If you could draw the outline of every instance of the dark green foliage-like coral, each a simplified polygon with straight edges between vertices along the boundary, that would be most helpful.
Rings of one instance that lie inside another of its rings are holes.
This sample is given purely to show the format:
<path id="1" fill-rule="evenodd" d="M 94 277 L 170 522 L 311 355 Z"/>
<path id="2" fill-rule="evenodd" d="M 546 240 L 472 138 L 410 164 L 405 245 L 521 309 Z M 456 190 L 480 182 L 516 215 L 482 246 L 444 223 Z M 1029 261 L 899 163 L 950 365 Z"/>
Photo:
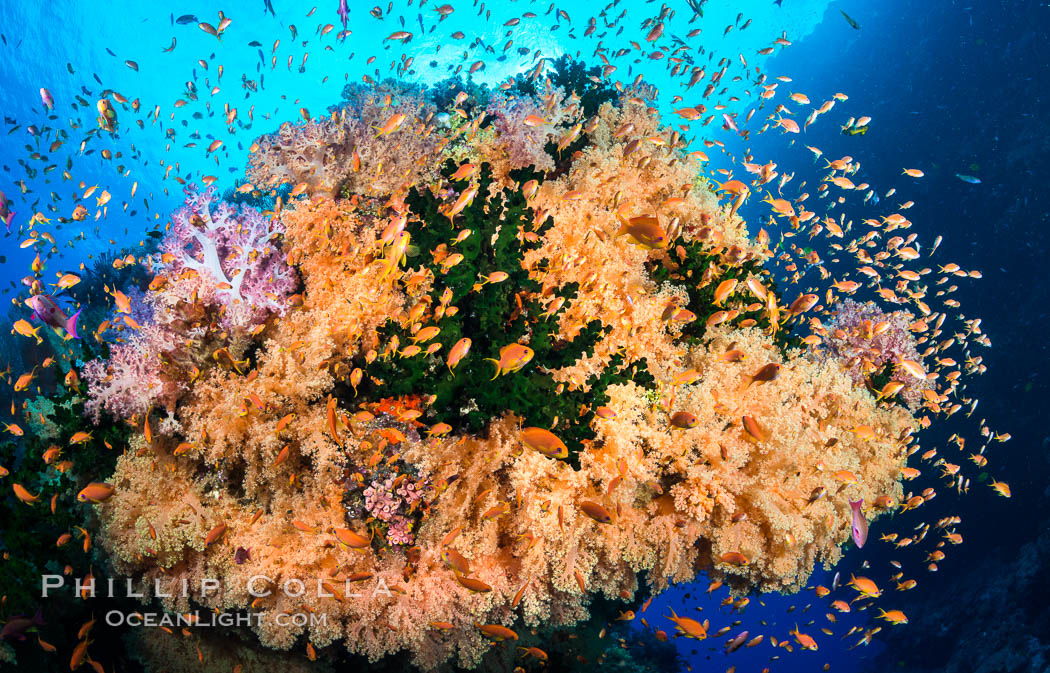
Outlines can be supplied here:
<path id="1" fill-rule="evenodd" d="M 427 96 L 435 105 L 439 111 L 448 112 L 453 108 L 456 96 L 461 92 L 467 93 L 467 98 L 458 106 L 467 113 L 468 117 L 473 117 L 476 113 L 485 109 L 488 105 L 492 96 L 492 91 L 487 84 L 476 82 L 469 77 L 465 80 L 458 75 L 437 82 L 427 87 Z"/>
<path id="2" fill-rule="evenodd" d="M 603 103 L 616 100 L 618 94 L 615 88 L 606 81 L 602 80 L 602 69 L 598 66 L 587 67 L 584 62 L 563 55 L 551 63 L 551 68 L 543 75 L 543 79 L 549 79 L 554 86 L 563 88 L 567 94 L 575 92 L 580 98 L 581 109 L 585 117 L 590 117 L 596 114 Z M 517 75 L 508 93 L 524 96 L 535 96 L 542 92 L 537 90 L 537 83 L 526 74 Z M 596 83 L 591 77 L 600 79 L 601 83 Z"/>
<path id="3" fill-rule="evenodd" d="M 710 253 L 702 242 L 696 240 L 687 243 L 680 241 L 672 246 L 671 255 L 676 261 L 650 264 L 650 274 L 656 282 L 669 282 L 681 284 L 690 299 L 683 307 L 693 312 L 698 318 L 682 327 L 681 337 L 691 342 L 699 341 L 706 331 L 706 320 L 724 307 L 714 305 L 714 293 L 719 284 L 726 280 L 736 278 L 739 282 L 736 292 L 748 292 L 742 285 L 749 275 L 760 273 L 762 267 L 758 261 L 751 261 L 721 269 L 704 287 L 697 287 L 708 268 L 719 261 L 718 256 Z M 781 324 L 773 338 L 782 352 L 801 345 L 800 338 L 790 332 L 789 326 Z M 761 329 L 769 329 L 770 324 L 767 312 L 760 310 L 740 313 L 735 322 L 753 318 Z M 765 276 L 762 281 L 769 292 L 777 295 L 777 286 L 771 277 Z M 684 256 L 680 258 L 675 248 L 684 249 Z M 778 304 L 783 304 L 778 295 Z"/>
<path id="4" fill-rule="evenodd" d="M 548 316 L 538 298 L 542 288 L 521 265 L 525 251 L 539 247 L 539 237 L 554 224 L 550 218 L 535 228 L 534 215 L 519 190 L 508 190 L 486 197 L 492 179 L 489 165 L 481 167 L 478 197 L 452 221 L 438 209 L 441 202 L 428 192 L 412 191 L 406 201 L 413 212 L 407 229 L 422 258 L 409 260 L 429 268 L 436 277 L 431 296 L 437 298 L 448 288 L 458 312 L 433 323 L 442 330 L 435 340 L 443 345 L 435 356 L 418 355 L 404 359 L 395 353 L 369 364 L 358 363 L 367 373 L 358 393 L 366 400 L 413 395 L 437 395 L 421 420 L 428 423 L 448 423 L 457 432 L 481 433 L 490 421 L 509 411 L 522 418 L 525 424 L 554 430 L 574 455 L 594 434 L 590 427 L 595 407 L 608 401 L 604 393 L 609 385 L 631 379 L 645 385 L 653 382 L 643 362 L 625 363 L 617 357 L 602 374 L 589 380 L 590 391 L 560 389 L 547 371 L 569 365 L 591 351 L 605 331 L 598 320 L 592 321 L 571 341 L 558 340 L 558 317 L 575 297 L 576 288 L 569 285 L 554 292 L 566 300 L 561 312 Z M 516 343 L 528 345 L 536 355 L 522 370 L 494 377 L 501 347 Z M 471 352 L 452 373 L 444 363 L 452 346 L 464 336 L 472 340 Z M 429 256 L 441 244 L 464 256 L 460 263 L 446 271 Z M 385 341 L 396 335 L 402 347 L 410 342 L 411 335 L 392 320 L 380 331 Z M 474 285 L 497 270 L 510 274 L 504 282 Z M 526 169 L 511 175 L 515 180 L 542 179 L 542 175 Z M 455 247 L 450 244 L 464 228 L 474 232 Z M 447 178 L 457 169 L 450 161 L 443 171 Z M 537 234 L 533 243 L 522 235 L 529 231 Z M 461 190 L 467 187 L 465 180 L 456 186 Z M 580 416 L 583 404 L 591 410 Z M 383 381 L 377 386 L 369 377 Z"/>

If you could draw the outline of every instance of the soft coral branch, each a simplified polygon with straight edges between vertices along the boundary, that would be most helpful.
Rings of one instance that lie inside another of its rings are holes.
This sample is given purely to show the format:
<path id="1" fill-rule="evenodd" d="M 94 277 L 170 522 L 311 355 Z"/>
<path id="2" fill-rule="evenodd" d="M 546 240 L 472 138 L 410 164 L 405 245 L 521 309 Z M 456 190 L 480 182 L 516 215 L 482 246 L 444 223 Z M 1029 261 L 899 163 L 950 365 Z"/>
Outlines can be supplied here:
<path id="1" fill-rule="evenodd" d="M 221 200 L 213 207 L 215 191 L 213 186 L 200 193 L 192 183 L 186 190 L 186 205 L 173 214 L 171 232 L 161 245 L 164 260 L 173 276 L 190 269 L 206 280 L 212 302 L 224 307 L 223 327 L 247 329 L 261 322 L 271 313 L 283 314 L 286 307 L 286 297 L 293 292 L 299 282 L 296 273 L 284 260 L 274 241 L 284 230 L 280 220 L 263 216 L 258 210 L 246 206 L 238 209 Z"/>

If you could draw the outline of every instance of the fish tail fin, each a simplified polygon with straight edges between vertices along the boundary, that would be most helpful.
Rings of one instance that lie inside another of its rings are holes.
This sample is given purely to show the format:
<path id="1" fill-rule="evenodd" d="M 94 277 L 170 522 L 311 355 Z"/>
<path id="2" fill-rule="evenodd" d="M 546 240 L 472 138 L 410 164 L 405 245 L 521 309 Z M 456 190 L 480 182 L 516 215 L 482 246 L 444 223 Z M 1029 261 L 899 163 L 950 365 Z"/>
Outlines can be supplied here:
<path id="1" fill-rule="evenodd" d="M 65 327 L 66 330 L 73 338 L 78 339 L 80 338 L 77 332 L 76 325 L 78 318 L 81 313 L 82 309 L 77 311 L 67 320 Z"/>

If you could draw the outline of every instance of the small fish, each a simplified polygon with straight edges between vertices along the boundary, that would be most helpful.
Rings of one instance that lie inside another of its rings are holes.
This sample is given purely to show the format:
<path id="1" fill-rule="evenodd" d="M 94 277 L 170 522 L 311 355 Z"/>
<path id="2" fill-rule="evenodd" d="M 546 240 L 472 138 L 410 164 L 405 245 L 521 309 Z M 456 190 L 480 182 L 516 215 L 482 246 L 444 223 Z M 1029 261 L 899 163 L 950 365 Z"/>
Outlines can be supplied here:
<path id="1" fill-rule="evenodd" d="M 339 0 L 337 12 L 344 29 L 347 30 L 349 10 L 346 0 Z M 270 5 L 270 0 L 266 0 L 267 4 L 272 14 L 273 12 L 272 5 Z"/>
<path id="2" fill-rule="evenodd" d="M 20 319 L 13 324 L 15 332 L 23 336 L 36 338 L 37 344 L 43 343 L 43 339 L 39 336 L 39 332 L 43 325 L 33 328 L 29 322 L 23 319 Z"/>
<path id="3" fill-rule="evenodd" d="M 981 180 L 976 177 L 964 174 L 957 173 L 956 176 L 959 179 L 970 184 L 981 184 Z"/>
<path id="4" fill-rule="evenodd" d="M 840 12 L 850 26 L 858 31 L 860 29 L 860 25 L 852 18 L 847 14 L 844 11 L 840 10 Z"/>
<path id="5" fill-rule="evenodd" d="M 77 319 L 82 311 L 78 310 L 71 316 L 67 316 L 64 311 L 60 308 L 51 295 L 34 295 L 26 300 L 27 305 L 33 310 L 33 318 L 38 319 L 52 327 L 64 329 L 72 338 L 79 339 L 76 327 Z"/>
<path id="6" fill-rule="evenodd" d="M 71 273 L 66 273 L 60 277 L 58 282 L 52 285 L 60 289 L 67 289 L 77 284 L 81 281 L 80 277 Z"/>
<path id="7" fill-rule="evenodd" d="M 376 128 L 377 132 L 376 137 L 379 137 L 389 135 L 397 131 L 408 117 L 405 113 L 396 113 L 389 118 L 381 127 Z"/>
<path id="8" fill-rule="evenodd" d="M 590 518 L 599 523 L 603 524 L 607 524 L 611 522 L 612 518 L 611 514 L 603 507 L 597 503 L 590 501 L 581 501 L 579 504 L 581 511 Z"/>
<path id="9" fill-rule="evenodd" d="M 0 632 L 0 641 L 4 641 L 10 638 L 17 639 L 21 641 L 25 641 L 25 633 L 31 628 L 46 625 L 42 618 L 42 609 L 38 609 L 33 617 L 29 617 L 17 615 L 9 617 Z"/>
<path id="10" fill-rule="evenodd" d="M 676 628 L 680 635 L 693 639 L 702 640 L 707 638 L 707 627 L 694 619 L 677 616 L 672 607 L 671 615 L 667 618 L 676 624 Z"/>
<path id="11" fill-rule="evenodd" d="M 447 367 L 451 373 L 458 364 L 468 353 L 471 346 L 471 339 L 464 337 L 459 340 L 450 350 L 447 360 Z"/>
<path id="12" fill-rule="evenodd" d="M 851 527 L 852 537 L 858 548 L 862 548 L 866 542 L 868 534 L 868 524 L 866 518 L 861 510 L 863 503 L 863 499 L 855 501 L 851 500 L 849 502 L 852 512 Z"/>
<path id="13" fill-rule="evenodd" d="M 756 382 L 760 384 L 766 383 L 775 380 L 780 376 L 781 370 L 781 365 L 777 363 L 769 363 L 761 368 L 758 372 L 750 377 L 750 381 L 748 387 Z"/>
<path id="14" fill-rule="evenodd" d="M 880 614 L 876 616 L 893 624 L 899 625 L 908 623 L 908 620 L 905 614 L 899 610 L 891 610 L 887 611 L 880 609 Z"/>
<path id="15" fill-rule="evenodd" d="M 475 626 L 487 637 L 497 642 L 508 640 L 518 640 L 518 634 L 509 628 L 496 624 L 489 624 L 483 625 L 475 622 Z"/>
<path id="16" fill-rule="evenodd" d="M 683 411 L 679 411 L 671 415 L 669 423 L 673 427 L 683 429 L 691 429 L 697 427 L 699 420 L 694 414 Z"/>
<path id="17" fill-rule="evenodd" d="M 616 235 L 627 235 L 637 246 L 650 249 L 661 249 L 666 247 L 668 242 L 667 233 L 660 224 L 656 216 L 640 216 L 621 221 L 621 226 Z"/>
<path id="18" fill-rule="evenodd" d="M 555 435 L 546 429 L 535 427 L 522 428 L 521 435 L 522 442 L 528 448 L 535 450 L 544 455 L 553 458 L 560 459 L 564 459 L 568 457 L 568 450 L 566 445 Z"/>
<path id="19" fill-rule="evenodd" d="M 789 632 L 803 649 L 812 650 L 814 651 L 818 649 L 817 643 L 815 641 L 812 637 L 799 631 L 796 623 L 795 629 Z"/>
<path id="20" fill-rule="evenodd" d="M 14 217 L 17 213 L 10 209 L 11 203 L 1 190 L 0 193 L 0 218 L 4 223 L 8 232 L 10 232 L 10 228 Z"/>
<path id="21" fill-rule="evenodd" d="M 745 630 L 727 642 L 725 648 L 726 653 L 730 654 L 734 652 L 744 645 L 747 640 L 748 640 L 749 632 Z"/>
<path id="22" fill-rule="evenodd" d="M 493 380 L 501 374 L 506 374 L 516 372 L 520 370 L 532 360 L 534 352 L 531 348 L 517 343 L 513 343 L 500 348 L 499 359 L 485 358 L 485 360 L 494 362 L 497 367 Z"/>
<path id="23" fill-rule="evenodd" d="M 104 483 L 91 483 L 86 486 L 78 493 L 77 498 L 78 502 L 86 502 L 94 504 L 105 502 L 111 498 L 115 491 L 115 489 L 112 485 Z"/>
<path id="24" fill-rule="evenodd" d="M 199 22 L 196 16 L 191 14 L 187 14 L 181 16 L 177 18 L 175 22 L 180 25 L 186 25 L 195 23 Z"/>

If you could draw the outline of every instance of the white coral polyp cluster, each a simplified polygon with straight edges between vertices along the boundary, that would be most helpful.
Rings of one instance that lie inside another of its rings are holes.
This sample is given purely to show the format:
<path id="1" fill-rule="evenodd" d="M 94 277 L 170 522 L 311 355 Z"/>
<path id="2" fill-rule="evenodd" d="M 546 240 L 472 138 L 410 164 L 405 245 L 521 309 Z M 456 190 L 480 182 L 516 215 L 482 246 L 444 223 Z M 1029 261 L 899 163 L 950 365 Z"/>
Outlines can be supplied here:
<path id="1" fill-rule="evenodd" d="M 285 297 L 299 283 L 295 272 L 282 258 L 273 240 L 284 231 L 279 219 L 266 217 L 253 208 L 245 207 L 239 209 L 221 200 L 213 211 L 214 187 L 200 192 L 190 185 L 185 206 L 173 214 L 171 232 L 161 246 L 163 267 L 175 275 L 195 272 L 204 282 L 198 293 L 199 298 L 225 307 L 223 327 L 246 330 L 269 313 L 283 314 L 286 308 Z"/>

